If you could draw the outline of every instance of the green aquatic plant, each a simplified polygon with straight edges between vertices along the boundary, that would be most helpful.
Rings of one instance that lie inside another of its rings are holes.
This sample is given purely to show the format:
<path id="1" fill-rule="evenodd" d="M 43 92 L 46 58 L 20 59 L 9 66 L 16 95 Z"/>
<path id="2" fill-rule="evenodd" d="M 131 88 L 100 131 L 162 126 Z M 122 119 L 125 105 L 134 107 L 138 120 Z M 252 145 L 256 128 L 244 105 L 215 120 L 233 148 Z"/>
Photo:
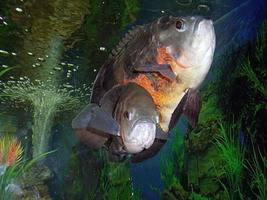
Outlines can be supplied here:
<path id="1" fill-rule="evenodd" d="M 12 67 L 8 68 L 4 68 L 0 69 L 0 77 L 4 75 L 6 73 L 14 68 L 15 67 Z"/>
<path id="2" fill-rule="evenodd" d="M 125 9 L 123 11 L 121 21 L 121 27 L 125 27 L 129 24 L 129 20 L 130 22 L 135 21 L 137 13 L 139 12 L 140 8 L 140 2 L 135 0 L 134 1 L 132 0 L 123 0 Z"/>
<path id="3" fill-rule="evenodd" d="M 250 60 L 248 59 L 250 58 L 244 58 L 242 62 L 241 63 L 241 75 L 245 76 L 247 77 L 251 87 L 260 92 L 260 94 L 264 96 L 266 99 L 267 95 L 267 88 L 264 82 L 260 81 L 257 75 L 254 71 Z M 261 56 L 260 57 L 258 54 L 257 59 L 262 59 Z"/>
<path id="4" fill-rule="evenodd" d="M 21 190 L 17 184 L 16 186 L 16 182 L 19 177 L 20 177 L 28 170 L 39 160 L 52 152 L 45 153 L 33 158 L 34 159 L 26 160 L 22 160 L 23 149 L 20 142 L 15 138 L 7 135 L 0 137 L 0 195 L 1 199 L 6 200 L 10 199 L 13 187 L 19 188 Z"/>
<path id="5" fill-rule="evenodd" d="M 199 123 L 207 123 L 211 121 L 218 120 L 218 121 L 223 119 L 223 115 L 222 111 L 218 106 L 218 97 L 216 94 L 216 87 L 213 85 L 216 83 L 211 83 L 204 91 L 202 96 L 203 100 L 201 111 L 199 115 Z"/>
<path id="6" fill-rule="evenodd" d="M 256 43 L 255 52 L 255 56 L 258 62 L 264 65 L 266 65 L 267 64 L 266 61 L 267 45 L 267 21 L 264 21 L 262 24 L 261 29 L 258 34 Z"/>
<path id="7" fill-rule="evenodd" d="M 33 155 L 36 156 L 48 151 L 48 142 L 50 137 L 51 127 L 52 127 L 54 118 L 57 112 L 61 111 L 72 110 L 81 104 L 81 98 L 89 94 L 83 93 L 81 89 L 76 89 L 69 85 L 64 85 L 60 87 L 56 87 L 48 81 L 46 82 L 42 82 L 36 79 L 35 83 L 31 82 L 28 78 L 22 77 L 20 81 L 9 81 L 5 84 L 2 84 L 4 96 L 8 96 L 6 100 L 11 100 L 17 105 L 29 106 L 33 113 L 32 139 L 33 145 Z"/>
<path id="8" fill-rule="evenodd" d="M 224 163 L 223 170 L 224 168 L 224 175 L 226 178 L 226 184 L 221 182 L 224 189 L 227 194 L 228 198 L 232 200 L 239 198 L 241 198 L 242 190 L 242 182 L 243 178 L 244 166 L 245 156 L 244 158 L 245 151 L 244 147 L 240 143 L 239 136 L 241 124 L 237 122 L 230 124 L 220 124 L 219 130 L 219 134 L 215 138 L 215 144 L 219 151 L 219 157 Z"/>
<path id="9" fill-rule="evenodd" d="M 265 21 L 262 25 L 256 40 L 239 49 L 231 55 L 225 56 L 223 67 L 224 68 L 218 78 L 216 85 L 216 94 L 218 97 L 219 107 L 223 109 L 223 114 L 230 120 L 233 114 L 235 118 L 241 119 L 243 127 L 249 127 L 254 129 L 250 134 L 258 133 L 254 136 L 257 137 L 257 142 L 264 144 L 266 140 L 263 133 L 266 128 L 263 118 L 266 118 L 267 92 L 266 77 L 267 79 L 267 47 L 266 43 L 267 39 L 267 22 Z M 239 60 L 235 58 L 239 56 Z"/>
<path id="10" fill-rule="evenodd" d="M 184 136 L 177 131 L 176 127 L 173 131 L 173 137 L 171 143 L 171 149 L 168 156 L 161 160 L 161 178 L 165 186 L 167 187 L 180 180 L 184 169 L 185 161 L 184 163 L 185 158 L 184 141 Z"/>
<path id="11" fill-rule="evenodd" d="M 252 142 L 252 160 L 247 160 L 245 166 L 250 172 L 252 177 L 252 180 L 250 186 L 252 191 L 257 198 L 259 200 L 263 200 L 267 199 L 267 163 L 266 156 L 261 153 L 260 150 L 256 151 L 254 146 Z"/>
<path id="12" fill-rule="evenodd" d="M 1 69 L 0 70 L 0 77 L 4 75 L 6 73 L 12 69 L 13 68 L 3 68 Z M 2 95 L 4 95 L 0 93 L 0 97 Z"/>
<path id="13" fill-rule="evenodd" d="M 101 178 L 100 182 L 101 186 L 100 188 L 102 192 L 104 200 L 123 199 L 136 200 L 140 200 L 141 198 L 139 193 L 138 190 L 134 189 L 131 178 L 130 179 L 130 174 L 127 163 L 112 163 L 107 161 L 105 164 L 103 169 L 101 173 Z"/>
<path id="14" fill-rule="evenodd" d="M 183 185 L 182 184 L 182 180 L 184 175 L 185 169 L 185 156 L 184 137 L 182 134 L 181 135 L 176 127 L 173 131 L 173 134 L 170 147 L 170 150 L 166 156 L 161 160 L 161 180 L 163 181 L 164 187 L 164 191 L 162 191 L 161 195 L 163 199 L 187 199 L 189 195 L 189 193 L 185 190 Z"/>
<path id="15" fill-rule="evenodd" d="M 194 192 L 193 191 L 190 195 L 189 200 L 208 200 L 211 199 L 200 194 L 198 194 Z"/>

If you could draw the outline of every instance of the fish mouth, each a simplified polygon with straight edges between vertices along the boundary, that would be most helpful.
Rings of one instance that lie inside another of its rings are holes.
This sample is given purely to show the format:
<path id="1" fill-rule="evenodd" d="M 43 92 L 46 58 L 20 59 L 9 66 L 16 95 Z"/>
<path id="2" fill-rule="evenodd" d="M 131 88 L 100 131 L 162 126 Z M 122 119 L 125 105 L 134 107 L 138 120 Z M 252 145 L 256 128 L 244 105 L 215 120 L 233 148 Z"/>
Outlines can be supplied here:
<path id="1" fill-rule="evenodd" d="M 156 123 L 151 120 L 145 119 L 146 120 L 143 119 L 136 121 L 133 126 L 129 133 L 124 135 L 123 140 L 126 151 L 130 153 L 138 153 L 145 149 L 148 149 L 153 143 L 155 139 L 156 135 Z"/>
<path id="2" fill-rule="evenodd" d="M 194 27 L 193 30 L 194 34 L 195 32 L 199 32 L 199 29 L 202 28 L 209 26 L 209 27 L 213 27 L 213 21 L 209 19 L 206 19 L 202 17 L 200 17 L 196 19 L 193 26 Z"/>

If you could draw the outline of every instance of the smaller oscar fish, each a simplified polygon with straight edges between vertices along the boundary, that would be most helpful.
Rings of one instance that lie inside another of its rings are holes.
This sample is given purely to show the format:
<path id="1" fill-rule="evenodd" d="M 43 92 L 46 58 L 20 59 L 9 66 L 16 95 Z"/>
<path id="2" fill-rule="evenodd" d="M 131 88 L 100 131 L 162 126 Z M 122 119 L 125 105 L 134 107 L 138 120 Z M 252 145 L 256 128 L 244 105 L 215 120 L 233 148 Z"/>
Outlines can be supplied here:
<path id="1" fill-rule="evenodd" d="M 142 87 L 135 83 L 128 83 L 128 84 L 116 86 L 107 92 L 100 101 L 99 105 L 91 103 L 84 108 L 72 122 L 72 126 L 78 138 L 88 146 L 92 148 L 100 148 L 104 146 L 108 147 L 109 156 L 111 161 L 122 161 L 129 157 L 134 161 L 137 162 L 152 156 L 157 153 L 158 146 L 162 146 L 165 142 L 167 138 L 166 134 L 158 127 L 159 119 L 159 114 L 157 111 L 154 101 L 148 92 Z M 153 152 L 151 149 L 152 146 Z"/>

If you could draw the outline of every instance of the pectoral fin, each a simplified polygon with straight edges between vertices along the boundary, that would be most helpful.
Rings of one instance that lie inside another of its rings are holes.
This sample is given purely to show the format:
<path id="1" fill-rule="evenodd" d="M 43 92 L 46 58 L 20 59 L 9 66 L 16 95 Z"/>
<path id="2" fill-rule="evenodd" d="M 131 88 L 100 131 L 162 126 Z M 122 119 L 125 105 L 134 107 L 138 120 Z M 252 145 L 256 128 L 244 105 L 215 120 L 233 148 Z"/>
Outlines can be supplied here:
<path id="1" fill-rule="evenodd" d="M 179 119 L 182 114 L 186 117 L 190 125 L 195 129 L 196 123 L 197 125 L 199 113 L 201 109 L 201 97 L 198 90 L 196 90 L 189 88 L 186 93 L 183 97 L 179 104 L 173 113 L 172 116 L 169 126 L 169 130 L 170 130 L 175 126 Z"/>
<path id="2" fill-rule="evenodd" d="M 146 64 L 148 65 L 143 65 L 135 66 L 134 69 L 135 71 L 142 72 L 157 72 L 161 74 L 164 77 L 172 81 L 175 80 L 176 76 L 174 72 L 172 70 L 170 65 L 168 64 Z"/>
<path id="3" fill-rule="evenodd" d="M 99 134 L 108 134 L 118 136 L 119 134 L 119 124 L 112 118 L 111 114 L 110 114 L 106 112 L 96 104 L 89 104 L 73 119 L 72 124 L 72 128 L 75 129 L 85 129 L 94 133 Z"/>

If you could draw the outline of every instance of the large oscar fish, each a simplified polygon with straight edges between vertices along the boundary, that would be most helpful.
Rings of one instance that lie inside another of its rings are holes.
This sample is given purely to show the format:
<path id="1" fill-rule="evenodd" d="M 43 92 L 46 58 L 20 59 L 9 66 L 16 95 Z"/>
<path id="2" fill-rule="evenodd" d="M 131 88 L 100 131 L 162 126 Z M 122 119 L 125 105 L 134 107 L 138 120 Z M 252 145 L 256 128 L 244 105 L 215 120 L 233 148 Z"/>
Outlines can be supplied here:
<path id="1" fill-rule="evenodd" d="M 215 34 L 212 21 L 199 16 L 180 17 L 164 16 L 150 24 L 139 26 L 132 30 L 124 37 L 115 50 L 113 50 L 109 58 L 99 71 L 95 81 L 91 102 L 97 103 L 107 91 L 115 85 L 130 82 L 135 82 L 145 88 L 151 95 L 157 107 L 160 114 L 160 126 L 166 132 L 175 125 L 181 113 L 186 114 L 192 126 L 196 124 L 200 107 L 200 100 L 196 89 L 201 84 L 208 72 L 212 62 L 215 46 Z M 184 96 L 183 105 L 178 106 Z"/>
<path id="2" fill-rule="evenodd" d="M 198 16 L 177 17 L 165 16 L 149 24 L 143 26 L 139 26 L 128 32 L 118 45 L 112 52 L 107 60 L 100 70 L 95 80 L 91 99 L 91 103 L 99 105 L 101 100 L 105 94 L 117 86 L 121 86 L 131 82 L 138 84 L 148 92 L 152 98 L 159 116 L 158 130 L 163 131 L 167 134 L 169 130 L 173 128 L 181 115 L 184 114 L 193 128 L 196 124 L 201 106 L 201 100 L 199 95 L 197 89 L 204 79 L 208 72 L 212 62 L 215 46 L 215 34 L 212 21 Z M 158 151 L 161 145 L 152 146 L 140 152 L 135 152 L 136 160 L 141 160 L 154 152 Z M 100 141 L 105 141 L 100 137 L 96 137 Z M 132 115 L 131 109 L 127 114 Z"/>

